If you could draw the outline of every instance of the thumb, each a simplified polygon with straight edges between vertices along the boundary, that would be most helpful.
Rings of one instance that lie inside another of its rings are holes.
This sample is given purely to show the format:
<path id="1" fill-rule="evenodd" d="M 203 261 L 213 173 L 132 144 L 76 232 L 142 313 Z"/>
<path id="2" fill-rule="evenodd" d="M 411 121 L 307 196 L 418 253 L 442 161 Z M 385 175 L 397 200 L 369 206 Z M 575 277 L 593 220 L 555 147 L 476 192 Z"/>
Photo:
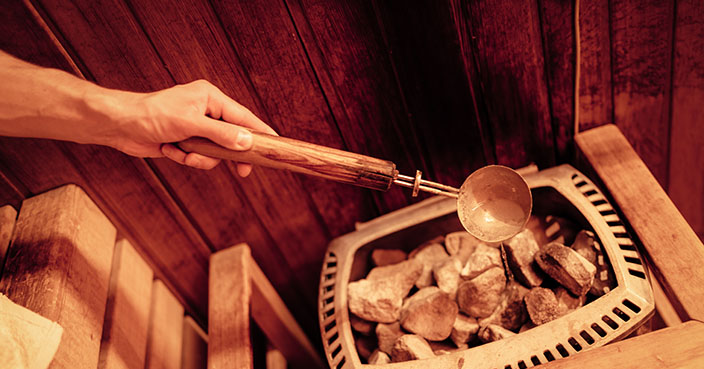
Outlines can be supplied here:
<path id="1" fill-rule="evenodd" d="M 222 121 L 213 119 L 205 116 L 200 119 L 198 127 L 194 135 L 206 138 L 224 147 L 232 150 L 243 151 L 249 150 L 252 146 L 252 135 L 250 131 L 242 127 Z"/>

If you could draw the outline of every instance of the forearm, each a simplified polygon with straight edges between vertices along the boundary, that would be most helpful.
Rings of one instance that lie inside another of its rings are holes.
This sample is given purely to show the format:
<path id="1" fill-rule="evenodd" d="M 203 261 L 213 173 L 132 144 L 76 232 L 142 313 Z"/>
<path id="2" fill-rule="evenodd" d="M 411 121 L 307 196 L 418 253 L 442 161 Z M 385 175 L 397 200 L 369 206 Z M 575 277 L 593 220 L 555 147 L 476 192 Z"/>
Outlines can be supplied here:
<path id="1" fill-rule="evenodd" d="M 106 122 L 110 119 L 111 101 L 124 92 L 103 88 L 60 70 L 40 67 L 22 61 L 0 51 L 0 89 L 0 135 L 22 137 L 46 138 L 72 141 L 82 143 L 102 143 L 114 128 Z"/>

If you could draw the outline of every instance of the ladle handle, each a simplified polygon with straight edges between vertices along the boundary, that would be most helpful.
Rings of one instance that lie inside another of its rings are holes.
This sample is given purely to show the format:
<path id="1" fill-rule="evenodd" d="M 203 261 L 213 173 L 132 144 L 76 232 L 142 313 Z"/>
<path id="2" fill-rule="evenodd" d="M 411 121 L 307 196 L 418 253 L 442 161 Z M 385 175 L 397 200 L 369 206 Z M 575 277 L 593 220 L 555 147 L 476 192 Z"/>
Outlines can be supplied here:
<path id="1" fill-rule="evenodd" d="M 205 138 L 195 137 L 187 139 L 177 144 L 183 150 L 187 152 L 196 152 L 203 155 L 278 169 L 284 169 L 299 173 L 306 174 L 373 189 L 387 191 L 398 173 L 393 162 L 383 160 L 363 155 L 309 143 L 293 139 L 252 131 L 253 141 L 252 149 L 245 151 L 234 151 L 221 146 Z"/>

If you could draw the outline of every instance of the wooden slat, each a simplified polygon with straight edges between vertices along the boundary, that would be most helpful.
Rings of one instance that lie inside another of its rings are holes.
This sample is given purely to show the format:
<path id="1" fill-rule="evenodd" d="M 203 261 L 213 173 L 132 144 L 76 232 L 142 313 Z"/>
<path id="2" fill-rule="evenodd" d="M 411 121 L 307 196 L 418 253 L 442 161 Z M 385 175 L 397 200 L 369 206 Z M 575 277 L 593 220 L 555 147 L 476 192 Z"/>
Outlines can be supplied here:
<path id="1" fill-rule="evenodd" d="M 145 369 L 180 369 L 181 365 L 181 356 L 184 309 L 162 281 L 158 280 L 153 280 L 151 305 L 149 317 Z"/>
<path id="2" fill-rule="evenodd" d="M 266 357 L 266 369 L 287 369 L 287 362 L 285 358 L 281 352 L 272 346 L 270 344 L 267 348 Z"/>
<path id="3" fill-rule="evenodd" d="M 93 369 L 97 367 L 110 270 L 116 231 L 107 218 L 81 189 L 74 185 L 68 185 L 23 201 L 12 242 L 8 252 L 0 290 L 17 303 L 61 325 L 64 331 L 59 348 L 50 368 Z"/>
<path id="4" fill-rule="evenodd" d="M 580 134 L 576 138 L 579 149 L 602 181 L 630 224 L 645 248 L 652 263 L 653 272 L 659 275 L 663 288 L 685 319 L 695 319 L 704 320 L 704 307 L 701 303 L 704 293 L 701 286 L 704 286 L 704 246 L 692 229 L 679 212 L 648 169 L 615 125 L 605 125 Z"/>
<path id="5" fill-rule="evenodd" d="M 631 144 L 663 187 L 667 188 L 671 78 L 672 37 L 674 1 L 648 0 L 615 0 L 610 2 L 612 57 L 612 74 L 614 109 L 614 123 L 618 125 Z"/>
<path id="6" fill-rule="evenodd" d="M 100 351 L 99 369 L 121 369 L 144 368 L 145 361 L 153 274 L 151 269 L 126 239 L 117 242 L 113 259 L 109 290 Z"/>
<path id="7" fill-rule="evenodd" d="M 417 136 L 418 144 L 407 149 L 422 155 L 431 172 L 426 175 L 433 180 L 459 187 L 472 171 L 494 160 L 492 145 L 482 127 L 471 84 L 472 73 L 465 63 L 460 37 L 472 37 L 459 34 L 455 21 L 455 14 L 448 1 L 429 1 L 405 2 L 375 1 L 376 16 L 393 65 L 409 116 L 409 123 Z M 367 32 L 363 27 L 359 32 Z"/>
<path id="8" fill-rule="evenodd" d="M 462 6 L 467 8 L 467 29 L 471 30 L 481 89 L 479 93 L 484 96 L 489 122 L 494 140 L 497 162 L 512 167 L 521 167 L 533 161 L 541 167 L 547 167 L 555 164 L 554 136 L 549 112 L 548 91 L 546 81 L 537 2 L 527 2 L 511 3 L 499 1 L 463 1 Z"/>
<path id="9" fill-rule="evenodd" d="M 243 369 L 249 369 L 253 367 L 252 349 L 250 338 L 250 304 L 252 293 L 252 285 L 250 281 L 250 252 L 248 247 L 242 246 L 222 250 L 212 254 L 210 261 L 208 334 L 209 332 L 208 353 L 208 369 L 228 368 Z"/>
<path id="10" fill-rule="evenodd" d="M 704 323 L 696 321 L 690 321 L 680 325 L 663 329 L 584 352 L 539 366 L 539 368 L 551 369 L 564 368 L 651 368 L 701 368 L 704 364 Z"/>
<path id="11" fill-rule="evenodd" d="M 207 369 L 207 361 L 208 339 L 207 335 L 199 325 L 189 316 L 185 316 L 183 322 L 183 339 L 181 359 L 181 369 Z"/>
<path id="12" fill-rule="evenodd" d="M 704 8 L 702 1 L 677 1 L 673 70 L 672 115 L 670 137 L 670 164 L 668 193 L 700 238 L 704 241 L 704 175 L 700 175 L 704 170 L 704 133 L 702 116 L 704 118 L 704 74 L 701 67 L 704 63 Z"/>
<path id="13" fill-rule="evenodd" d="M 10 205 L 7 205 L 0 207 L 0 278 L 2 275 L 3 265 L 6 253 L 12 237 L 17 216 L 17 211 Z"/>

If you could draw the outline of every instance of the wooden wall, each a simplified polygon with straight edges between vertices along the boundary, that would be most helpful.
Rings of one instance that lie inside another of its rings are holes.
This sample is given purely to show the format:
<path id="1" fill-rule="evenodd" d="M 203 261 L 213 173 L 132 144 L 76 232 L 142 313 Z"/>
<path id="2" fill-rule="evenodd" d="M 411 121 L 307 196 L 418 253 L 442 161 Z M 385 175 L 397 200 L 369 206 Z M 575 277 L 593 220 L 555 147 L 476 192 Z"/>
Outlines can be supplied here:
<path id="1" fill-rule="evenodd" d="M 259 115 L 282 135 L 391 160 L 407 175 L 419 168 L 430 179 L 458 186 L 472 170 L 491 162 L 517 167 L 533 162 L 545 167 L 573 160 L 574 42 L 572 2 L 560 0 L 513 1 L 501 0 L 392 1 L 280 0 L 244 1 L 168 0 L 4 0 L 0 5 L 0 49 L 43 66 L 60 68 L 107 87 L 147 92 L 204 77 Z M 185 168 L 163 159 L 137 159 L 108 148 L 32 139 L 0 138 L 0 203 L 18 205 L 22 199 L 72 181 L 85 189 L 118 228 L 139 250 L 193 314 L 205 321 L 208 260 L 209 253 L 245 241 L 251 246 L 254 257 L 309 334 L 317 340 L 316 297 L 321 260 L 330 239 L 353 230 L 355 222 L 368 220 L 416 201 L 402 188 L 379 193 L 260 167 L 247 179 L 238 178 L 232 164 L 222 164 L 209 172 Z M 699 234 L 704 237 L 704 107 L 704 7 L 700 1 L 583 0 L 581 7 L 581 49 L 580 130 L 615 121 Z"/>

